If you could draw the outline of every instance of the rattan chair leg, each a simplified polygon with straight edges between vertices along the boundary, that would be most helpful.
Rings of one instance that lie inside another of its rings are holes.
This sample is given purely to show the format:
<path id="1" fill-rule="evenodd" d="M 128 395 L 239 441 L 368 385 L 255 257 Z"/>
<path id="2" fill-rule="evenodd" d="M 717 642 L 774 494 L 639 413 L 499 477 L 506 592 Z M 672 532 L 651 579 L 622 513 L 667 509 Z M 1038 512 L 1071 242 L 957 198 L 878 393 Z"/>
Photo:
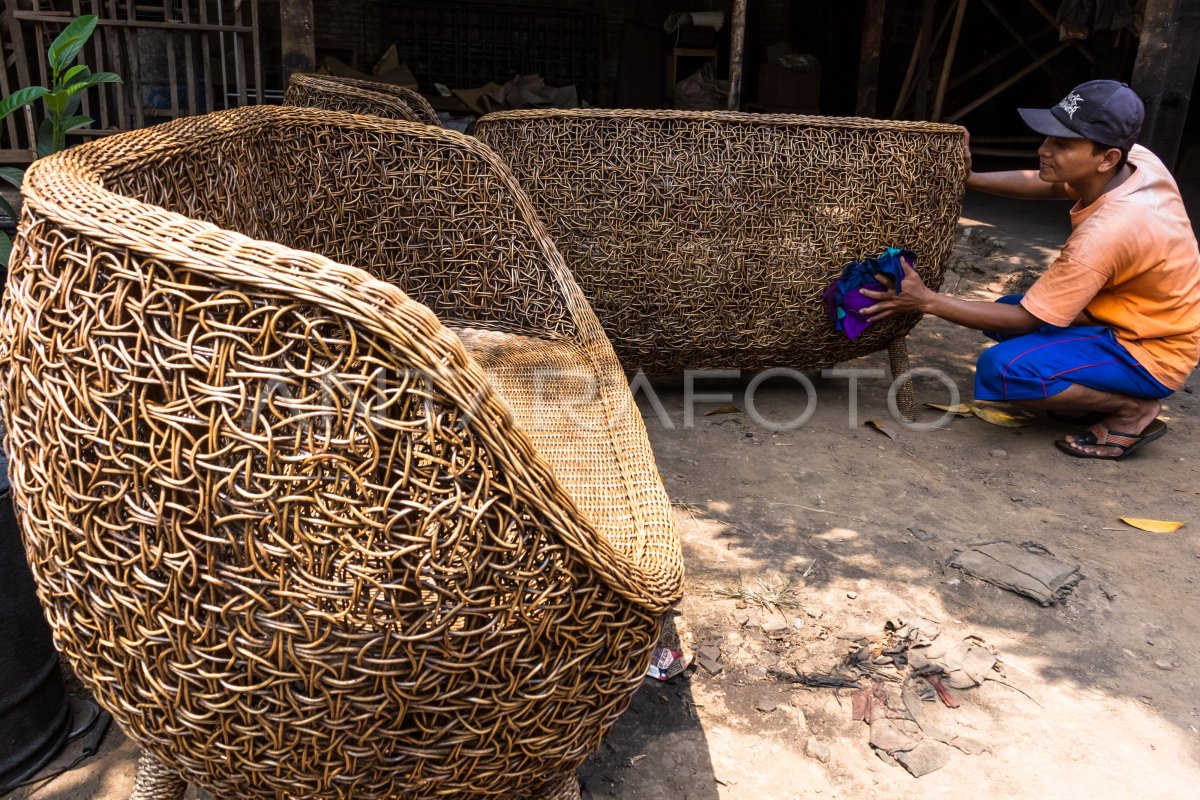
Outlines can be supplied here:
<path id="1" fill-rule="evenodd" d="M 187 788 L 187 782 L 148 751 L 143 750 L 139 759 L 134 790 L 129 800 L 182 800 Z"/>
<path id="2" fill-rule="evenodd" d="M 582 796 L 580 784 L 576 774 L 572 773 L 566 777 L 549 784 L 538 794 L 531 796 L 529 800 L 581 800 Z"/>
<path id="3" fill-rule="evenodd" d="M 897 389 L 896 397 L 898 409 L 904 419 L 911 422 L 917 419 L 917 406 L 913 384 L 911 378 L 906 376 L 910 369 L 910 365 L 906 337 L 899 337 L 891 342 L 888 347 L 889 356 L 892 375 L 894 380 L 904 376 Z"/>

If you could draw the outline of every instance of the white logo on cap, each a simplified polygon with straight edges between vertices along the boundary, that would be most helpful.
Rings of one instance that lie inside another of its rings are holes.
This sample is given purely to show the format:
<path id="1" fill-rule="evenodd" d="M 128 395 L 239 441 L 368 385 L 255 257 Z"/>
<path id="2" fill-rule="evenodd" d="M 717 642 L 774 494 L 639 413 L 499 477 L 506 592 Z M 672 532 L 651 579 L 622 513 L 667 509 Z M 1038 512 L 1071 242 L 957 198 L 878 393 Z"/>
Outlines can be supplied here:
<path id="1" fill-rule="evenodd" d="M 1068 115 L 1073 120 L 1073 115 L 1077 110 L 1083 98 L 1080 94 L 1072 92 L 1058 104 Z"/>

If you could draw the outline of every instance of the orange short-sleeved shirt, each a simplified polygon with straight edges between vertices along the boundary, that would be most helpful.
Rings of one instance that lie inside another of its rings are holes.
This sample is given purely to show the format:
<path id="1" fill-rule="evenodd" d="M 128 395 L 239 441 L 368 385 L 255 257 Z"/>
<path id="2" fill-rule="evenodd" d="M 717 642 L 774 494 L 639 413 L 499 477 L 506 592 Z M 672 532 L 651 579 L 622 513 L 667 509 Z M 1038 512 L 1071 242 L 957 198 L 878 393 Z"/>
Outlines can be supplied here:
<path id="1" fill-rule="evenodd" d="M 1128 161 L 1136 171 L 1121 185 L 1082 209 L 1078 204 L 1071 210 L 1072 232 L 1058 257 L 1026 293 L 1021 304 L 1033 315 L 1052 325 L 1068 327 L 1084 311 L 1094 324 L 1110 327 L 1122 345 L 1158 380 L 1175 391 L 1182 387 L 1200 359 L 1200 252 L 1177 185 L 1163 163 L 1146 148 L 1135 144 Z"/>

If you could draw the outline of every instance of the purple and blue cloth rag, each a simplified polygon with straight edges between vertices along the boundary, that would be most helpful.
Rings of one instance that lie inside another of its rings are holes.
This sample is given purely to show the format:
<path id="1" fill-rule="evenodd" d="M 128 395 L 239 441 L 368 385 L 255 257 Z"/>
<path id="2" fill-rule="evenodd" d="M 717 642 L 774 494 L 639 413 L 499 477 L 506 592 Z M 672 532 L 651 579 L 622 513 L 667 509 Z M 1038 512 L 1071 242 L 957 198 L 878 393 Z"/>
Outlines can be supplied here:
<path id="1" fill-rule="evenodd" d="M 852 340 L 860 336 L 873 321 L 860 312 L 878 301 L 862 296 L 858 289 L 883 291 L 887 288 L 874 278 L 878 273 L 892 278 L 896 292 L 900 292 L 903 276 L 902 258 L 915 265 L 917 257 L 912 251 L 895 248 L 889 248 L 877 258 L 869 258 L 846 265 L 840 278 L 829 286 L 823 293 L 827 314 L 841 332 Z"/>

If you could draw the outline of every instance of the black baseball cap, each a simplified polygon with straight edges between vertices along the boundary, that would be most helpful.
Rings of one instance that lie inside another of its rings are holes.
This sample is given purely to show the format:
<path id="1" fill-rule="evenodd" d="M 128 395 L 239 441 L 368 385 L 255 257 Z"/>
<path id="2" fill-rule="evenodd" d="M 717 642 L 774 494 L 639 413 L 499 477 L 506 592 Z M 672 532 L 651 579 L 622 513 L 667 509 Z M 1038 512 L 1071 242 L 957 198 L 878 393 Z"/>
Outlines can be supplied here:
<path id="1" fill-rule="evenodd" d="M 1085 138 L 1105 146 L 1127 151 L 1132 147 L 1141 131 L 1144 115 L 1144 106 L 1137 94 L 1124 83 L 1110 80 L 1094 80 L 1076 86 L 1059 104 L 1049 109 L 1017 109 L 1023 120 L 1034 131 L 1043 135 L 1067 138 Z"/>

